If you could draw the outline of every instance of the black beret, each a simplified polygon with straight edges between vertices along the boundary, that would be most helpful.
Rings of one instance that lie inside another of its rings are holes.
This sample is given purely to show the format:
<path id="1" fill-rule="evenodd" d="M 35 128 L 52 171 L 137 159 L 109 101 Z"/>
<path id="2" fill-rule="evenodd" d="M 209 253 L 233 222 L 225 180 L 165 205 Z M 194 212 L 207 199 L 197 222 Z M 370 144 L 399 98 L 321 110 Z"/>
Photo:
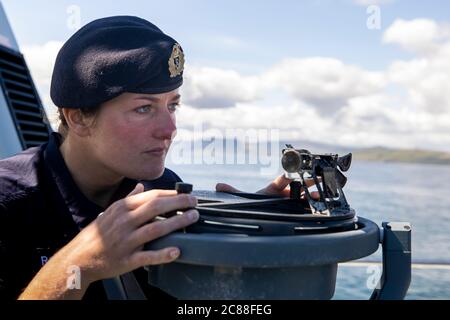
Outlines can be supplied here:
<path id="1" fill-rule="evenodd" d="M 161 31 L 158 27 L 143 19 L 131 16 L 115 16 L 96 20 L 86 25 L 76 32 L 63 46 L 57 56 L 52 77 L 50 94 L 55 106 L 69 108 L 93 108 L 104 102 L 114 98 L 125 92 L 155 94 L 171 91 L 181 86 L 183 82 L 184 54 L 179 44 L 172 38 Z"/>

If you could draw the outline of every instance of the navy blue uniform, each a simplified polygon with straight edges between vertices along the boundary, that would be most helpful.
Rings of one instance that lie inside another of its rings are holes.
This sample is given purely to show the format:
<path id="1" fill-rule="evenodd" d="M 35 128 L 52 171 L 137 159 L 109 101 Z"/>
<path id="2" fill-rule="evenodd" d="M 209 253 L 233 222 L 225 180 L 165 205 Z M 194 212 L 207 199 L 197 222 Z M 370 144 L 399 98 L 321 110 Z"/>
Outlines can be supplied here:
<path id="1" fill-rule="evenodd" d="M 73 239 L 79 231 L 90 223 L 105 209 L 88 200 L 77 187 L 69 171 L 59 150 L 61 139 L 58 133 L 53 133 L 49 142 L 39 147 L 29 149 L 11 158 L 0 160 L 0 299 L 16 299 L 47 260 L 57 251 Z M 144 182 L 146 189 L 174 189 L 175 183 L 182 180 L 170 169 L 165 169 L 164 174 L 157 180 Z M 147 272 L 142 268 L 134 271 L 135 276 L 147 297 L 150 299 L 171 298 L 158 289 L 147 284 Z M 83 299 L 106 299 L 101 280 L 90 285 Z M 124 179 L 115 195 L 114 200 L 121 199 L 133 190 L 138 181 L 128 179 Z"/>

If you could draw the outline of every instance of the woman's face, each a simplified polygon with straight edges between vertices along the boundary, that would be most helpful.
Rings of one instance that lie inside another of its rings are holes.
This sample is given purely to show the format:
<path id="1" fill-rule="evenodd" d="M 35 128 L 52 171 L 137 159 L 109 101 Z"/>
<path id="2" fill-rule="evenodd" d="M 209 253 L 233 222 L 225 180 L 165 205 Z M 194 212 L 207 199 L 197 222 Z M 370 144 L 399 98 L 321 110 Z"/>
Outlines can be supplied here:
<path id="1" fill-rule="evenodd" d="M 145 94 L 125 93 L 103 104 L 93 126 L 89 137 L 91 150 L 99 161 L 109 169 L 118 174 L 133 179 L 152 180 L 161 176 L 164 170 L 164 164 L 165 158 L 172 141 L 176 134 L 176 123 L 175 112 L 180 102 L 180 96 L 177 90 L 160 94 Z"/>

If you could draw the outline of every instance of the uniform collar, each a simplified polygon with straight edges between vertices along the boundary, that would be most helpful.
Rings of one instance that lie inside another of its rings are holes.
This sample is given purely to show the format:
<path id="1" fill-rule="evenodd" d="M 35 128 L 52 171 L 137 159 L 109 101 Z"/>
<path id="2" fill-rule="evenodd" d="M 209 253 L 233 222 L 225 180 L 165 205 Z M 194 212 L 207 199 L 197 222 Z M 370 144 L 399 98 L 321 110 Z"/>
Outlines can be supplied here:
<path id="1" fill-rule="evenodd" d="M 85 227 L 97 217 L 99 213 L 103 212 L 105 209 L 90 201 L 80 190 L 73 179 L 67 167 L 59 148 L 62 140 L 60 134 L 56 133 L 52 133 L 49 141 L 44 151 L 44 158 L 48 171 L 56 185 L 59 192 L 63 199 L 75 222 L 80 229 Z M 113 199 L 116 200 L 123 198 L 135 187 L 137 181 L 125 178 L 122 182 L 114 196 Z"/>

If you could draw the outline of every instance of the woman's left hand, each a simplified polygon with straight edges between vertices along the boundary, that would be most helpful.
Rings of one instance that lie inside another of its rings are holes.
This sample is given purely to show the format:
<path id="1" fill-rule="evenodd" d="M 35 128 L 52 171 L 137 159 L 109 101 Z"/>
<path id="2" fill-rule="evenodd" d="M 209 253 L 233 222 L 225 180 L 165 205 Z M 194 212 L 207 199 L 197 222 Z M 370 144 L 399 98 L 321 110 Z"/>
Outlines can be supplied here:
<path id="1" fill-rule="evenodd" d="M 274 180 L 266 187 L 256 192 L 260 194 L 281 196 L 286 197 L 290 197 L 290 190 L 289 185 L 293 180 L 286 178 L 285 175 L 281 175 Z M 216 186 L 216 191 L 221 192 L 244 192 L 239 190 L 232 186 L 224 183 L 218 183 Z M 314 185 L 314 180 L 305 180 L 308 188 Z M 319 195 L 317 191 L 313 191 L 311 194 L 312 198 L 318 199 Z M 304 192 L 303 187 L 300 192 L 302 193 L 302 199 L 304 196 Z"/>

